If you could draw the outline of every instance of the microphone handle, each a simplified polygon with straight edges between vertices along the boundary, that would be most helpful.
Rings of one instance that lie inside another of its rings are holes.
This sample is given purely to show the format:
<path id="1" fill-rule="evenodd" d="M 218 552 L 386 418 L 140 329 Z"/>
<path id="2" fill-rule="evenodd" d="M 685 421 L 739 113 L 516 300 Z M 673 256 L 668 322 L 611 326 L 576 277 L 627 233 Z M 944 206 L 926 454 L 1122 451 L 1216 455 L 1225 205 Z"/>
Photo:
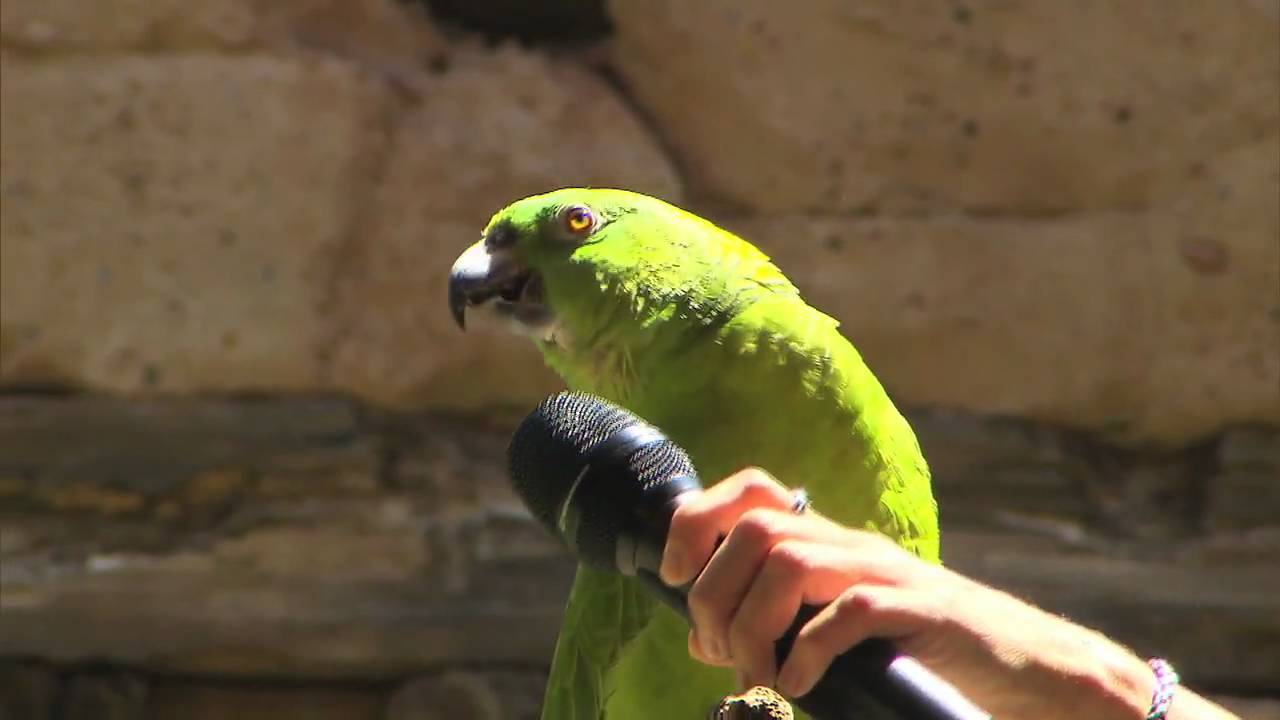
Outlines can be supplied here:
<path id="1" fill-rule="evenodd" d="M 878 705 L 904 720 L 990 720 L 991 716 L 978 708 L 952 686 L 909 656 L 899 653 L 889 640 L 882 638 L 869 638 L 836 657 L 815 686 L 804 696 L 793 699 L 793 703 L 815 718 L 822 720 L 854 720 L 855 709 Z M 820 606 L 803 605 L 787 631 L 775 644 L 776 667 L 781 667 L 802 627 L 820 611 Z"/>
<path id="2" fill-rule="evenodd" d="M 977 707 L 952 686 L 909 656 L 898 653 L 890 641 L 882 638 L 869 638 L 836 657 L 817 684 L 804 696 L 789 700 L 816 720 L 857 720 L 873 709 L 871 717 L 891 716 L 906 720 L 990 720 L 991 716 Z M 660 599 L 688 619 L 687 590 L 666 585 L 651 571 L 641 567 L 635 576 Z M 802 627 L 820 611 L 820 607 L 804 604 L 791 625 L 775 645 L 777 667 L 781 667 Z"/>

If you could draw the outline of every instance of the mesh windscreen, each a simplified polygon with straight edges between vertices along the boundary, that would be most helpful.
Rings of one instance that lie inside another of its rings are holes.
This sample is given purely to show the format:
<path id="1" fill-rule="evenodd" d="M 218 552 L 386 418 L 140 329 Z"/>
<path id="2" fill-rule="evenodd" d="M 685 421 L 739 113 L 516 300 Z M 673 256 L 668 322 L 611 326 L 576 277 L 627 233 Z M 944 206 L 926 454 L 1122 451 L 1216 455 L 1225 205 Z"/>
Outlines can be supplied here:
<path id="1" fill-rule="evenodd" d="M 546 398 L 517 428 L 508 449 L 509 473 L 515 488 L 536 518 L 553 532 L 557 532 L 555 515 L 585 462 L 585 452 L 624 427 L 641 422 L 638 418 L 625 410 L 597 397 L 583 393 L 561 392 Z"/>
<path id="2" fill-rule="evenodd" d="M 595 396 L 579 393 L 559 393 L 548 398 L 519 425 L 509 447 L 510 475 L 515 488 L 537 519 L 556 535 L 559 509 L 589 459 L 593 466 L 575 493 L 573 503 L 578 520 L 575 537 L 567 539 L 586 563 L 607 567 L 613 565 L 615 545 L 620 532 L 636 534 L 653 523 L 645 517 L 648 509 L 646 491 L 674 477 L 694 475 L 693 466 L 686 453 L 669 440 L 655 434 L 642 446 L 625 450 L 613 443 L 592 454 L 599 444 L 625 430 L 649 427 L 632 413 Z"/>

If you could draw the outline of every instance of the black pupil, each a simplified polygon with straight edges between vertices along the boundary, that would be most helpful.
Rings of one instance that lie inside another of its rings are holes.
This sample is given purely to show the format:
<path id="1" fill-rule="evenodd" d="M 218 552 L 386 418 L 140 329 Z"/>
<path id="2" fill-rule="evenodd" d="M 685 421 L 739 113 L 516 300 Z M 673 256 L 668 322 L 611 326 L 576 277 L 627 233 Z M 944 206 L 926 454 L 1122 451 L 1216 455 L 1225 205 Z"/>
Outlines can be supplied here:
<path id="1" fill-rule="evenodd" d="M 590 218 L 589 213 L 584 209 L 578 208 L 571 211 L 570 216 L 570 223 L 576 228 L 588 224 Z"/>

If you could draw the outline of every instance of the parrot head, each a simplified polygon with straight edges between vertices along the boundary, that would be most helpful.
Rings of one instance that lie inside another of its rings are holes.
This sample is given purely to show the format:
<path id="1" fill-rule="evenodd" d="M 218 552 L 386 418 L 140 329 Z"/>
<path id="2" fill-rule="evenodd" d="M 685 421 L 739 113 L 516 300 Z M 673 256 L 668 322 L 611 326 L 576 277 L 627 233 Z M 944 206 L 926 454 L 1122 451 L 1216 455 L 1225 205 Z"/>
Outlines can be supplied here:
<path id="1" fill-rule="evenodd" d="M 794 290 L 763 253 L 736 236 L 699 217 L 660 200 L 624 190 L 567 188 L 518 200 L 494 214 L 479 239 L 454 262 L 449 278 L 449 304 L 455 320 L 464 330 L 467 312 L 483 311 L 501 316 L 515 332 L 532 337 L 546 350 L 599 341 L 605 335 L 615 338 L 675 318 L 706 323 L 730 311 L 753 289 Z"/>

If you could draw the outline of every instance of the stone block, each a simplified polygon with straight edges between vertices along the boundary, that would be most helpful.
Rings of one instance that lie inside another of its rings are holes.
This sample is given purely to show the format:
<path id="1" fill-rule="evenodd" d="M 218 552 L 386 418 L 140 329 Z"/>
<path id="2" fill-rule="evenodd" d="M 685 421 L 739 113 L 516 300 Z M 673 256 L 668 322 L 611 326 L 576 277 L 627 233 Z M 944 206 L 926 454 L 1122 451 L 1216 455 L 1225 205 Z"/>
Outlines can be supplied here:
<path id="1" fill-rule="evenodd" d="M 7 385 L 66 385 L 118 392 L 284 391 L 314 388 L 321 384 L 332 312 L 331 283 L 362 198 L 366 196 L 385 94 L 385 86 L 347 65 L 328 60 L 196 55 L 75 58 L 43 63 L 6 57 L 3 68 L 4 127 L 0 173 L 0 270 L 4 296 L 0 308 L 0 381 Z"/>

